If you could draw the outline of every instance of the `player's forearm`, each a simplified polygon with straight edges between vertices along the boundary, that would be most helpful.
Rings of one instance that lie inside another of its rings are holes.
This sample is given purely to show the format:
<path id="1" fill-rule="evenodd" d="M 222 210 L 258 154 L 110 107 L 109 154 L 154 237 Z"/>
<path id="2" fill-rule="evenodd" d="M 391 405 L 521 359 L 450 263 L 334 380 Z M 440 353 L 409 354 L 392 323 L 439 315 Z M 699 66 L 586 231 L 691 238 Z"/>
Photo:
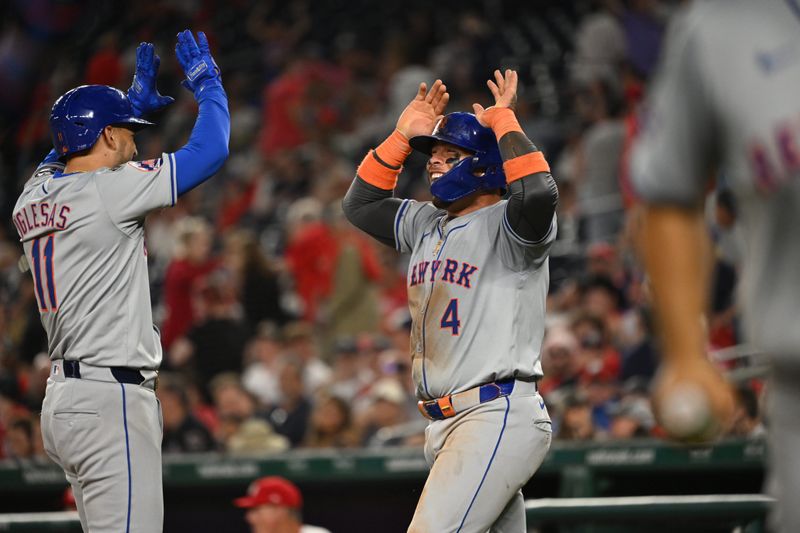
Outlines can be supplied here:
<path id="1" fill-rule="evenodd" d="M 376 187 L 384 190 L 393 191 L 405 160 L 412 151 L 407 138 L 401 133 L 395 129 L 390 136 L 377 147 L 369 152 L 362 161 L 357 170 L 357 175 L 366 182 Z"/>
<path id="2" fill-rule="evenodd" d="M 688 358 L 705 356 L 706 340 L 701 319 L 707 308 L 710 268 L 710 248 L 701 211 L 673 206 L 649 206 L 645 211 L 641 245 L 653 295 L 655 310 L 660 329 L 665 357 L 675 362 Z"/>
<path id="3" fill-rule="evenodd" d="M 550 229 L 558 201 L 558 190 L 544 156 L 523 132 L 512 110 L 508 108 L 495 108 L 487 111 L 483 116 L 495 133 L 504 162 L 504 167 L 510 195 L 506 209 L 506 217 L 511 227 L 517 235 L 528 241 L 537 242 L 546 237 Z"/>
<path id="4" fill-rule="evenodd" d="M 230 117 L 226 93 L 221 85 L 205 88 L 198 96 L 199 111 L 197 119 L 188 143 L 175 153 L 176 169 L 176 178 L 178 189 L 178 194 L 182 195 L 206 180 L 217 172 L 227 158 L 230 133 Z"/>
<path id="5" fill-rule="evenodd" d="M 357 175 L 342 202 L 343 210 L 348 220 L 355 226 L 384 244 L 395 247 L 394 224 L 397 212 L 402 201 L 392 197 L 392 191 L 380 188 L 367 182 Z"/>

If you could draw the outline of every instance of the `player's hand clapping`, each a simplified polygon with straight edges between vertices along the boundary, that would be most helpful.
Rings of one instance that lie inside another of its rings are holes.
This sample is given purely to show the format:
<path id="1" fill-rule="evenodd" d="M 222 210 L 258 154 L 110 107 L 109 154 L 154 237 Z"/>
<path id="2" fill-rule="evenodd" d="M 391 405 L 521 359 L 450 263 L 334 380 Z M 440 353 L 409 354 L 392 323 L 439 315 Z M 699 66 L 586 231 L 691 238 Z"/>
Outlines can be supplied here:
<path id="1" fill-rule="evenodd" d="M 154 51 L 153 43 L 141 42 L 136 51 L 136 64 L 135 73 L 131 87 L 127 90 L 127 95 L 133 106 L 135 116 L 139 118 L 165 107 L 174 102 L 174 98 L 167 96 L 162 96 L 155 85 L 160 64 L 160 58 Z"/>
<path id="2" fill-rule="evenodd" d="M 474 113 L 481 125 L 488 127 L 489 125 L 484 119 L 483 114 L 495 108 L 509 108 L 513 109 L 516 103 L 517 97 L 518 75 L 516 71 L 510 69 L 506 69 L 504 74 L 501 74 L 500 70 L 495 70 L 494 75 L 496 81 L 491 80 L 487 80 L 487 84 L 495 99 L 495 105 L 485 109 L 478 103 L 473 104 Z"/>
<path id="3" fill-rule="evenodd" d="M 194 93 L 196 99 L 207 88 L 213 86 L 221 86 L 221 72 L 211 54 L 207 37 L 202 31 L 197 32 L 197 42 L 189 29 L 179 33 L 175 50 L 177 58 L 187 78 L 182 81 L 182 85 Z"/>
<path id="4" fill-rule="evenodd" d="M 416 96 L 404 110 L 398 119 L 396 129 L 408 139 L 419 135 L 428 135 L 432 132 L 437 121 L 442 118 L 449 99 L 446 87 L 441 80 L 436 80 L 429 92 L 425 83 L 421 83 Z"/>

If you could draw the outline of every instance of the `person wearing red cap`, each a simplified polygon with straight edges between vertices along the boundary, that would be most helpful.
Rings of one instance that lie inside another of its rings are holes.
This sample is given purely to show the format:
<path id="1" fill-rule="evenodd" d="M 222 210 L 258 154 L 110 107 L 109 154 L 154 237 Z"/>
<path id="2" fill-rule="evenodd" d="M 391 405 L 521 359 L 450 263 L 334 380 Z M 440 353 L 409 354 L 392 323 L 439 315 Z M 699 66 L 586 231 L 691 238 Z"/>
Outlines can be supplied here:
<path id="1" fill-rule="evenodd" d="M 246 496 L 235 499 L 233 503 L 238 507 L 247 509 L 246 520 L 250 525 L 252 533 L 331 533 L 327 529 L 303 524 L 301 515 L 302 503 L 302 496 L 297 486 L 285 478 L 274 476 L 259 478 L 251 483 Z"/>

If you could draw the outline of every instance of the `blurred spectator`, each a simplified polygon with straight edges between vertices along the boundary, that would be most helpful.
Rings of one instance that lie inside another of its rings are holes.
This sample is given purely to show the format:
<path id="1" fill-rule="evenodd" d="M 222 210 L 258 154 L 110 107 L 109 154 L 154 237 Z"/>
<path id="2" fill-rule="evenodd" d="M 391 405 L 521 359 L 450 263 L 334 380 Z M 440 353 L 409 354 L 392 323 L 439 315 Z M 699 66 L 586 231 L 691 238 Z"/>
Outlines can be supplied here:
<path id="1" fill-rule="evenodd" d="M 624 304 L 624 298 L 621 290 L 610 278 L 603 276 L 590 276 L 583 281 L 580 288 L 581 296 L 581 310 L 588 315 L 599 318 L 603 320 L 606 334 L 613 336 L 615 334 Z"/>
<path id="2" fill-rule="evenodd" d="M 577 393 L 567 397 L 558 426 L 557 438 L 565 440 L 579 440 L 583 441 L 590 440 L 597 438 L 598 434 L 593 422 L 591 405 L 585 396 Z"/>
<path id="3" fill-rule="evenodd" d="M 303 371 L 303 381 L 306 393 L 310 396 L 330 381 L 332 373 L 330 367 L 320 359 L 318 341 L 315 337 L 311 324 L 304 322 L 294 322 L 286 325 L 283 330 L 284 350 L 288 353 L 299 358 Z"/>
<path id="4" fill-rule="evenodd" d="M 362 233 L 353 226 L 345 219 L 341 206 L 341 200 L 337 200 L 331 208 L 331 224 L 336 250 L 335 263 L 332 280 L 332 289 L 321 310 L 324 323 L 326 327 L 326 347 L 330 347 L 338 337 L 376 331 L 380 321 L 378 310 L 378 283 L 382 276 L 381 268 L 372 243 L 365 239 Z"/>
<path id="5" fill-rule="evenodd" d="M 298 48 L 290 59 L 283 73 L 266 88 L 263 98 L 263 128 L 261 134 L 260 144 L 263 154 L 268 157 L 282 150 L 294 148 L 316 137 L 336 123 L 338 117 L 334 100 L 336 89 L 342 86 L 345 76 L 335 67 L 310 57 L 309 50 L 302 50 Z"/>
<path id="6" fill-rule="evenodd" d="M 213 239 L 209 226 L 201 218 L 187 217 L 177 222 L 178 246 L 175 255 L 167 269 L 164 285 L 165 318 L 161 330 L 161 340 L 165 349 L 170 349 L 174 341 L 186 333 L 194 323 L 195 315 L 192 306 L 193 296 L 199 281 L 217 267 L 217 262 L 209 258 Z"/>
<path id="7" fill-rule="evenodd" d="M 287 243 L 285 254 L 287 265 L 294 279 L 296 289 L 304 304 L 303 318 L 307 321 L 314 322 L 317 317 L 319 304 L 329 296 L 336 266 L 337 246 L 331 228 L 322 221 L 323 206 L 315 199 L 305 198 L 292 204 L 287 215 Z"/>
<path id="8" fill-rule="evenodd" d="M 116 32 L 111 31 L 106 33 L 99 38 L 97 45 L 97 49 L 89 59 L 87 63 L 84 80 L 86 84 L 108 85 L 114 87 L 120 86 L 123 76 L 123 67 L 118 48 L 118 38 Z"/>
<path id="9" fill-rule="evenodd" d="M 305 392 L 303 377 L 304 368 L 301 361 L 295 359 L 287 358 L 281 362 L 279 373 L 279 385 L 281 394 L 279 401 L 268 410 L 267 417 L 277 433 L 287 437 L 292 447 L 298 446 L 303 440 L 307 431 L 308 423 L 311 412 L 311 403 Z"/>
<path id="10" fill-rule="evenodd" d="M 362 434 L 362 444 L 368 445 L 384 441 L 378 435 L 382 429 L 390 428 L 407 421 L 409 417 L 406 407 L 408 396 L 402 385 L 395 378 L 383 378 L 377 382 L 371 390 L 369 404 L 365 411 L 361 413 L 359 423 Z"/>
<path id="11" fill-rule="evenodd" d="M 581 362 L 578 357 L 578 343 L 573 333 L 566 327 L 558 325 L 548 329 L 545 336 L 542 347 L 542 363 L 544 376 L 539 385 L 539 391 L 545 397 L 554 391 L 560 389 L 573 388 L 577 385 L 581 370 Z"/>
<path id="12" fill-rule="evenodd" d="M 281 327 L 289 318 L 282 306 L 283 296 L 277 272 L 271 263 L 264 254 L 253 234 L 246 230 L 237 230 L 230 233 L 225 239 L 224 264 L 233 277 L 233 283 L 237 292 L 237 298 L 241 303 L 246 324 L 253 331 L 260 322 L 267 321 Z"/>
<path id="13" fill-rule="evenodd" d="M 633 377 L 644 377 L 649 383 L 658 368 L 659 360 L 653 336 L 652 319 L 649 312 L 638 308 L 632 308 L 622 317 L 618 334 L 618 342 L 620 347 L 622 363 L 620 377 L 623 381 Z"/>
<path id="14" fill-rule="evenodd" d="M 325 390 L 330 394 L 351 403 L 369 386 L 374 378 L 368 367 L 364 364 L 355 339 L 348 337 L 339 337 L 333 348 L 333 363 L 331 379 Z"/>
<path id="15" fill-rule="evenodd" d="M 655 420 L 648 398 L 626 398 L 619 402 L 610 412 L 612 416 L 609 433 L 609 437 L 613 439 L 628 439 L 646 437 L 650 436 L 652 431 L 655 426 Z"/>
<path id="16" fill-rule="evenodd" d="M 225 450 L 234 453 L 273 452 L 283 451 L 289 448 L 289 441 L 284 437 L 274 433 L 270 425 L 256 415 L 256 403 L 254 398 L 244 390 L 240 383 L 238 375 L 234 373 L 226 373 L 215 376 L 210 385 L 215 406 L 219 416 L 220 422 L 216 438 L 224 446 Z"/>
<path id="17" fill-rule="evenodd" d="M 580 388 L 586 396 L 591 408 L 591 414 L 594 427 L 601 431 L 606 432 L 610 429 L 611 423 L 612 412 L 615 407 L 619 391 L 619 385 L 616 377 L 602 371 L 596 374 L 584 375 Z"/>
<path id="18" fill-rule="evenodd" d="M 26 418 L 30 416 L 29 411 L 21 405 L 16 402 L 13 397 L 9 396 L 7 392 L 0 390 L 0 442 L 5 443 L 7 434 L 12 426 L 17 420 Z M 6 457 L 7 452 L 5 446 L 0 449 L 0 458 Z"/>
<path id="19" fill-rule="evenodd" d="M 736 202 L 732 192 L 726 189 L 716 192 L 713 203 L 713 219 L 710 230 L 714 245 L 715 254 L 711 290 L 711 307 L 708 326 L 711 347 L 717 349 L 731 346 L 737 343 L 739 336 L 737 319 L 738 311 L 736 292 L 740 268 L 745 254 L 744 238 L 742 231 L 741 224 L 737 224 L 737 211 Z"/>
<path id="20" fill-rule="evenodd" d="M 32 459 L 35 455 L 36 449 L 34 443 L 34 437 L 33 420 L 29 417 L 24 417 L 13 420 L 7 431 L 5 439 L 5 451 L 8 458 L 19 460 L 25 460 Z"/>
<path id="21" fill-rule="evenodd" d="M 189 401 L 184 386 L 178 378 L 161 373 L 159 377 L 159 385 L 156 392 L 161 404 L 163 427 L 162 451 L 166 453 L 185 452 L 204 452 L 216 449 L 216 444 L 210 431 L 189 412 Z"/>
<path id="22" fill-rule="evenodd" d="M 264 452 L 278 452 L 287 450 L 290 446 L 287 438 L 281 435 L 277 434 L 269 424 L 262 419 L 251 418 L 243 421 L 235 420 L 238 425 L 235 432 L 233 432 L 227 441 L 226 448 L 229 453 L 236 454 L 260 454 Z"/>
<path id="23" fill-rule="evenodd" d="M 622 228 L 624 212 L 619 179 L 621 159 L 625 134 L 625 126 L 619 115 L 622 111 L 620 90 L 606 80 L 595 79 L 579 88 L 577 96 L 576 107 L 579 114 L 587 124 L 580 147 L 582 153 L 581 157 L 587 162 L 582 175 L 578 177 L 578 194 L 580 214 L 580 232 L 583 241 L 589 244 L 599 242 L 614 242 Z"/>
<path id="24" fill-rule="evenodd" d="M 253 533 L 330 533 L 327 529 L 303 524 L 301 511 L 303 503 L 302 495 L 297 487 L 287 479 L 275 476 L 259 478 L 250 485 L 247 495 L 234 500 L 234 505 L 241 508 L 246 509 L 246 519 Z"/>
<path id="25" fill-rule="evenodd" d="M 241 372 L 245 344 L 248 337 L 248 329 L 240 318 L 231 278 L 223 271 L 218 271 L 206 279 L 194 302 L 198 321 L 187 333 L 184 337 L 175 342 L 169 354 L 169 361 L 173 368 L 183 370 L 196 378 L 201 386 L 206 387 L 212 376 L 225 371 Z"/>
<path id="26" fill-rule="evenodd" d="M 626 43 L 623 28 L 616 16 L 618 12 L 617 3 L 612 0 L 594 2 L 601 7 L 582 20 L 575 36 L 575 53 L 572 68 L 572 76 L 575 81 L 584 83 L 599 79 L 614 79 L 617 74 L 617 70 L 626 58 Z"/>
<path id="27" fill-rule="evenodd" d="M 747 386 L 739 386 L 736 391 L 736 406 L 732 425 L 729 433 L 733 436 L 749 438 L 758 438 L 766 436 L 766 429 L 761 421 L 760 414 L 759 404 L 757 396 L 753 389 Z"/>
<path id="28" fill-rule="evenodd" d="M 302 446 L 312 448 L 346 448 L 359 446 L 360 440 L 357 431 L 353 424 L 350 405 L 347 401 L 334 395 L 326 395 L 318 398 L 311 413 L 309 425 Z"/>
<path id="29" fill-rule="evenodd" d="M 258 326 L 256 335 L 248 344 L 245 350 L 245 369 L 242 376 L 242 382 L 245 389 L 259 399 L 260 403 L 266 407 L 277 402 L 281 396 L 278 383 L 279 360 L 282 349 L 282 345 L 276 325 L 265 321 Z"/>
<path id="30" fill-rule="evenodd" d="M 621 365 L 619 354 L 610 343 L 604 321 L 594 315 L 583 313 L 577 315 L 572 322 L 572 329 L 579 341 L 579 357 L 583 379 L 590 380 L 597 376 L 607 380 L 618 379 Z"/>

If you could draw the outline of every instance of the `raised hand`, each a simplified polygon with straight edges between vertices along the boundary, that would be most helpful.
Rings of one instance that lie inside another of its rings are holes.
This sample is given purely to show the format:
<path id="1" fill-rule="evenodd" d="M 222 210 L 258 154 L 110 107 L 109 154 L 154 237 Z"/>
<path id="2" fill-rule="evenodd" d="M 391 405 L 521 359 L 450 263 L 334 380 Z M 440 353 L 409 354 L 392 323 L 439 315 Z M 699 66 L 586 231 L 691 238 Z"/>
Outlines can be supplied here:
<path id="1" fill-rule="evenodd" d="M 495 99 L 495 105 L 485 109 L 478 103 L 473 104 L 473 109 L 477 119 L 483 126 L 489 126 L 483 119 L 483 114 L 490 109 L 495 108 L 514 108 L 516 103 L 517 95 L 518 76 L 516 71 L 507 68 L 503 74 L 497 69 L 494 73 L 495 81 L 488 79 L 487 84 Z"/>
<path id="2" fill-rule="evenodd" d="M 133 105 L 134 115 L 139 118 L 169 105 L 174 102 L 174 98 L 167 96 L 162 96 L 155 85 L 160 64 L 160 58 L 154 51 L 153 43 L 142 42 L 136 50 L 136 67 L 132 84 L 127 93 L 128 97 Z"/>
<path id="3" fill-rule="evenodd" d="M 437 121 L 442 118 L 449 99 L 446 87 L 441 80 L 436 80 L 429 91 L 425 83 L 420 83 L 417 95 L 408 105 L 401 114 L 397 122 L 396 129 L 407 138 L 422 135 L 428 135 L 432 132 Z"/>
<path id="4" fill-rule="evenodd" d="M 207 38 L 203 31 L 197 33 L 197 42 L 189 29 L 177 34 L 177 42 L 175 50 L 177 58 L 187 78 L 182 81 L 182 85 L 194 93 L 197 98 L 207 86 L 221 85 L 220 70 L 212 56 Z"/>

